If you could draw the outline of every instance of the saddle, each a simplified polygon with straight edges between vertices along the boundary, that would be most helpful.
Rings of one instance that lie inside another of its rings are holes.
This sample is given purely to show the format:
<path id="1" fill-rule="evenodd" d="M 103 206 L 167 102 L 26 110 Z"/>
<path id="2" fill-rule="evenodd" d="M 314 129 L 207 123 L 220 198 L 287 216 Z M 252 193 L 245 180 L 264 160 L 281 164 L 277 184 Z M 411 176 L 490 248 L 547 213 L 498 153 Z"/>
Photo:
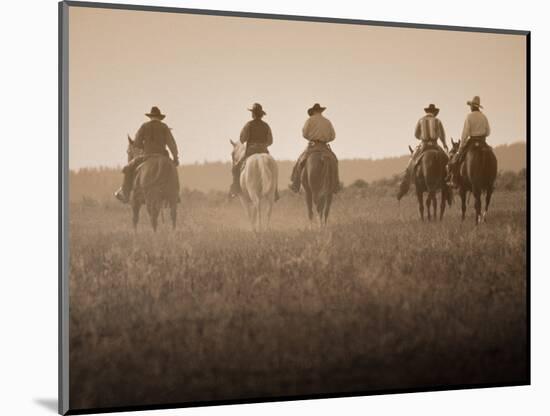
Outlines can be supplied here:
<path id="1" fill-rule="evenodd" d="M 422 147 L 419 153 L 416 158 L 417 159 L 413 161 L 414 168 L 415 167 L 419 164 L 423 157 L 426 151 L 430 150 L 434 150 L 438 151 L 446 156 L 448 156 L 447 155 L 443 149 L 438 145 L 436 141 L 427 141 L 423 142 Z"/>
<path id="2" fill-rule="evenodd" d="M 316 141 L 310 141 L 307 148 L 306 149 L 306 154 L 304 159 L 304 163 L 305 161 L 310 154 L 315 153 L 323 153 L 335 158 L 335 156 L 329 144 L 324 142 Z"/>
<path id="3" fill-rule="evenodd" d="M 488 144 L 487 143 L 485 137 L 481 138 L 473 137 L 471 137 L 469 141 L 466 144 L 466 148 L 464 153 L 465 153 L 471 149 L 491 149 L 492 147 Z"/>
<path id="4" fill-rule="evenodd" d="M 247 144 L 245 155 L 244 159 L 254 154 L 269 154 L 268 148 L 265 144 L 253 143 L 251 144 Z"/>
<path id="5" fill-rule="evenodd" d="M 456 156 L 456 163 L 459 164 L 463 162 L 467 154 L 472 150 L 492 150 L 492 148 L 486 141 L 486 137 L 471 137 L 466 144 L 464 149 L 462 153 Z"/>
<path id="6" fill-rule="evenodd" d="M 248 157 L 249 157 L 255 154 L 269 154 L 269 152 L 267 146 L 263 144 L 253 143 L 251 144 L 247 143 L 246 148 L 246 150 L 243 157 L 237 162 L 237 165 L 240 171 L 244 170 L 245 163 Z"/>

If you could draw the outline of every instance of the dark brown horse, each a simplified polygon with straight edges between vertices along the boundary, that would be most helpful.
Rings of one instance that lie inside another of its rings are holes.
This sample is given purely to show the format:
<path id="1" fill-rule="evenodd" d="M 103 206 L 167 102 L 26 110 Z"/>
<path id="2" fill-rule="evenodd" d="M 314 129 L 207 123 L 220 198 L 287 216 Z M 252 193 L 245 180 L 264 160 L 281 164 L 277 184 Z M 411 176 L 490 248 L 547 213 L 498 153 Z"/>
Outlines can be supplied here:
<path id="1" fill-rule="evenodd" d="M 139 219 L 139 213 L 142 205 L 145 204 L 148 212 L 153 230 L 156 231 L 158 224 L 158 219 L 161 209 L 166 206 L 169 207 L 172 224 L 173 229 L 176 227 L 177 212 L 177 205 L 179 197 L 179 183 L 177 170 L 170 158 L 166 155 L 149 155 L 142 164 L 137 167 L 133 183 L 133 190 L 131 198 L 131 203 L 133 214 L 133 225 L 136 230 Z M 134 142 L 128 135 L 128 147 L 127 152 L 129 161 L 138 156 L 142 155 L 142 150 L 136 147 Z"/>
<path id="2" fill-rule="evenodd" d="M 308 156 L 301 174 L 301 182 L 304 188 L 308 215 L 311 225 L 314 217 L 313 208 L 314 204 L 318 215 L 319 225 L 321 228 L 327 225 L 329 215 L 333 196 L 339 184 L 333 184 L 335 176 L 336 162 L 332 156 L 325 151 L 314 151 Z"/>
<path id="3" fill-rule="evenodd" d="M 427 216 L 428 220 L 432 220 L 432 214 L 431 209 L 433 206 L 433 218 L 437 220 L 437 192 L 441 191 L 440 219 L 442 221 L 447 202 L 450 206 L 452 202 L 452 191 L 445 185 L 446 169 L 448 161 L 448 156 L 439 149 L 434 148 L 425 150 L 420 160 L 413 169 L 413 175 L 421 219 L 424 220 L 424 193 L 427 192 L 426 204 L 427 206 Z M 412 155 L 413 149 L 409 146 Z"/>
<path id="4" fill-rule="evenodd" d="M 462 219 L 465 220 L 467 192 L 470 192 L 474 195 L 476 212 L 475 221 L 478 225 L 481 221 L 486 222 L 486 217 L 488 209 L 494 189 L 494 184 L 496 179 L 498 166 L 496 157 L 491 147 L 478 141 L 473 141 L 468 148 L 461 164 L 457 167 L 456 176 L 456 181 L 461 199 Z M 452 147 L 451 158 L 457 153 L 460 145 L 460 140 L 455 143 L 451 138 Z M 483 214 L 481 209 L 482 205 L 481 198 L 483 193 L 485 193 L 485 208 Z"/>

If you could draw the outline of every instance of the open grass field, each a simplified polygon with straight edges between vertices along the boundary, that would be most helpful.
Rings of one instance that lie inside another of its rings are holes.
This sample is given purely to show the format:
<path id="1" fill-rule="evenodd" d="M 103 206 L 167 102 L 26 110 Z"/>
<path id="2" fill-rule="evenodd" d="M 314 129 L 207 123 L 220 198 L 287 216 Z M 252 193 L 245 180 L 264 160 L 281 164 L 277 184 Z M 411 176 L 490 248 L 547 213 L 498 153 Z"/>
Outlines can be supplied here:
<path id="1" fill-rule="evenodd" d="M 475 228 L 471 201 L 466 223 L 461 222 L 457 200 L 442 222 L 420 223 L 415 198 L 409 195 L 400 205 L 391 197 L 364 197 L 346 190 L 334 200 L 329 229 L 322 232 L 307 230 L 303 198 L 287 194 L 275 205 L 271 230 L 259 236 L 249 232 L 246 217 L 237 201 L 205 200 L 184 197 L 180 205 L 177 231 L 171 231 L 167 222 L 156 235 L 152 233 L 144 210 L 137 234 L 131 230 L 130 208 L 111 202 L 82 201 L 70 205 L 70 372 L 71 408 L 101 407 L 312 394 L 484 384 L 526 383 L 528 378 L 526 279 L 526 192 L 495 192 L 487 223 Z"/>

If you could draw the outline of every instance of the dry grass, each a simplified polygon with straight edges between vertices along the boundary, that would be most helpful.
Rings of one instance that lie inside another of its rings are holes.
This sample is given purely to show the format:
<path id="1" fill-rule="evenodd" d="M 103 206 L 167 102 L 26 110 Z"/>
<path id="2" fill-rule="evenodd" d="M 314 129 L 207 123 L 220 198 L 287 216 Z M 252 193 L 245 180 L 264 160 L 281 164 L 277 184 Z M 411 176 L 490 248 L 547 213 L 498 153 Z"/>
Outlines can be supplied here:
<path id="1" fill-rule="evenodd" d="M 238 203 L 184 200 L 180 207 L 179 230 L 152 234 L 145 214 L 138 234 L 131 232 L 129 208 L 109 203 L 84 202 L 71 205 L 70 320 L 70 369 L 71 407 L 79 408 L 307 394 L 486 383 L 523 383 L 527 381 L 526 320 L 526 231 L 525 192 L 497 192 L 488 224 L 475 228 L 471 211 L 467 223 L 459 222 L 458 206 L 453 207 L 442 223 L 420 223 L 413 197 L 406 199 L 400 206 L 391 198 L 358 198 L 346 192 L 335 200 L 329 229 L 324 232 L 306 231 L 304 201 L 287 195 L 274 209 L 273 230 L 258 237 L 248 231 L 244 215 Z"/>

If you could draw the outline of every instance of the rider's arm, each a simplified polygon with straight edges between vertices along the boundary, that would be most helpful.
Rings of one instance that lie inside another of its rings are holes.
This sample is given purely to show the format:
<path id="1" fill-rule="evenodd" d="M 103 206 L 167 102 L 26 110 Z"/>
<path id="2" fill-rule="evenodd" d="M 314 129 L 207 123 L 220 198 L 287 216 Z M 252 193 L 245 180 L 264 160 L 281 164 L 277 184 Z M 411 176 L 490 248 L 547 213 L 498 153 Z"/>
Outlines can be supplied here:
<path id="1" fill-rule="evenodd" d="M 242 130 L 240 134 L 240 139 L 241 143 L 245 143 L 248 141 L 249 137 L 249 123 L 250 122 L 246 123 Z"/>
<path id="2" fill-rule="evenodd" d="M 333 141 L 335 138 L 335 131 L 333 126 L 331 122 L 329 121 L 328 123 L 329 127 L 329 131 L 328 133 L 329 135 L 326 141 L 327 143 Z"/>
<path id="3" fill-rule="evenodd" d="M 415 133 L 414 134 L 416 138 L 416 139 L 421 140 L 421 124 L 420 120 L 419 120 L 416 125 L 415 129 Z"/>
<path id="4" fill-rule="evenodd" d="M 448 148 L 446 141 L 446 137 L 444 128 L 442 123 L 438 118 L 439 132 L 439 137 L 445 149 L 449 149 Z"/>
<path id="5" fill-rule="evenodd" d="M 470 129 L 469 118 L 467 117 L 465 121 L 461 138 L 462 142 L 464 142 L 470 135 Z"/>
<path id="6" fill-rule="evenodd" d="M 310 133 L 309 129 L 310 125 L 310 119 L 307 119 L 305 123 L 302 130 L 303 136 L 304 139 L 309 140 L 310 140 Z"/>
<path id="7" fill-rule="evenodd" d="M 273 143 L 273 138 L 271 129 L 269 125 L 268 124 L 267 139 L 267 146 L 271 146 Z"/>
<path id="8" fill-rule="evenodd" d="M 138 130 L 135 136 L 134 145 L 136 147 L 142 149 L 144 148 L 145 128 L 145 124 L 143 124 Z"/>
<path id="9" fill-rule="evenodd" d="M 174 160 L 178 160 L 178 150 L 177 145 L 173 136 L 171 132 L 171 129 L 167 127 L 166 130 L 166 143 L 171 153 Z"/>
<path id="10" fill-rule="evenodd" d="M 489 136 L 491 131 L 489 123 L 487 118 L 485 115 L 486 127 L 486 134 L 487 138 Z"/>

